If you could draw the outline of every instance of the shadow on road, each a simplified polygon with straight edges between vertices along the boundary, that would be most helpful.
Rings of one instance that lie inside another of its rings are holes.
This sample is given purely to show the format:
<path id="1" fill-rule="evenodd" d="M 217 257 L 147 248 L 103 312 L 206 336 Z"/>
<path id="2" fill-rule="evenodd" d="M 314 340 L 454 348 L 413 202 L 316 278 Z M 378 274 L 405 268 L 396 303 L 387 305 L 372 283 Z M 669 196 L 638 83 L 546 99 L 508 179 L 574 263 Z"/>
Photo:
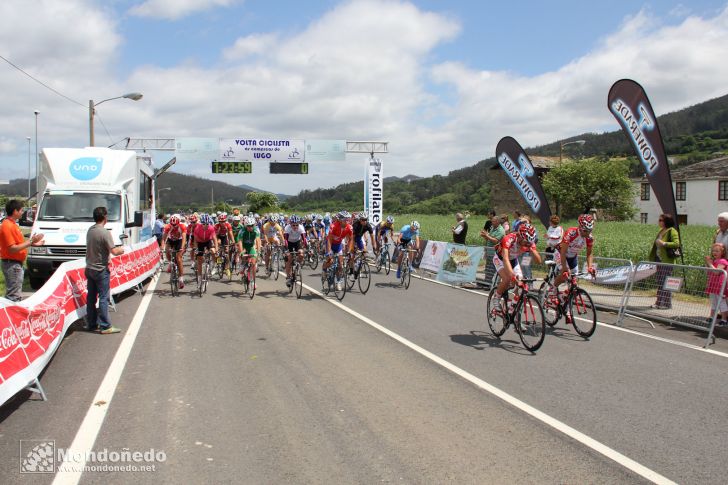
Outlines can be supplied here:
<path id="1" fill-rule="evenodd" d="M 527 356 L 536 355 L 522 347 L 520 340 L 513 341 L 509 340 L 503 340 L 486 333 L 479 331 L 470 331 L 470 334 L 462 334 L 450 335 L 451 342 L 470 347 L 476 350 L 485 350 L 486 347 L 495 348 L 501 348 L 506 351 L 517 354 Z"/>

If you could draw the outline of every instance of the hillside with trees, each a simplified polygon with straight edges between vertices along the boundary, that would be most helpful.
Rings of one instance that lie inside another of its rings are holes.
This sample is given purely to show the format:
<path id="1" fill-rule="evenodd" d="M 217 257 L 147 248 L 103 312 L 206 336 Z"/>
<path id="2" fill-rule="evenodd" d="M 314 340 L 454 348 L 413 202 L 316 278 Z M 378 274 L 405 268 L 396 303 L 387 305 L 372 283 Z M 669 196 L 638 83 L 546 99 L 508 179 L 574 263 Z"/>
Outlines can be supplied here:
<path id="1" fill-rule="evenodd" d="M 386 212 L 415 212 L 445 214 L 467 209 L 473 213 L 485 213 L 490 203 L 490 193 L 488 185 L 489 168 L 496 163 L 495 156 L 478 162 L 472 166 L 452 171 L 447 174 L 415 179 L 407 182 L 398 179 L 385 184 Z M 728 95 L 658 117 L 668 155 L 675 166 L 682 166 L 720 156 L 728 152 Z M 642 170 L 622 130 L 604 133 L 586 133 L 544 145 L 525 149 L 529 155 L 559 157 L 560 143 L 584 139 L 584 145 L 572 145 L 564 151 L 564 158 L 592 159 L 600 161 L 627 157 L 629 176 L 642 175 Z M 305 190 L 285 201 L 293 210 L 320 210 L 334 207 L 352 210 L 361 207 L 363 200 L 363 182 L 343 184 L 329 189 Z"/>

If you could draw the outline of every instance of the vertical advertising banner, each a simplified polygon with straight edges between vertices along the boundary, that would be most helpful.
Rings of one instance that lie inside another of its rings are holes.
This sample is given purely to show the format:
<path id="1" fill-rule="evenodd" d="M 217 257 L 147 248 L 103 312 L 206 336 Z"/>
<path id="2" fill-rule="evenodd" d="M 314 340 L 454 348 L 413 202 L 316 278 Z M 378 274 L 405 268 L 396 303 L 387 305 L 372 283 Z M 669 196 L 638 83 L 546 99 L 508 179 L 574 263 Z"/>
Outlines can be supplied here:
<path id="1" fill-rule="evenodd" d="M 516 187 L 531 210 L 539 219 L 545 227 L 549 227 L 550 223 L 551 211 L 539 179 L 530 160 L 521 146 L 514 138 L 507 136 L 500 140 L 496 148 L 496 157 L 500 166 Z"/>
<path id="2" fill-rule="evenodd" d="M 383 177 L 382 162 L 380 159 L 371 157 L 366 163 L 366 175 L 364 187 L 364 210 L 368 212 L 370 222 L 373 226 L 382 222 L 383 206 Z"/>
<path id="3" fill-rule="evenodd" d="M 608 95 L 608 107 L 612 115 L 616 118 L 634 149 L 644 168 L 651 187 L 654 192 L 663 213 L 672 215 L 676 225 L 678 224 L 677 212 L 670 171 L 660 130 L 653 110 L 645 92 L 641 85 L 631 79 L 623 79 L 616 82 L 611 88 Z"/>

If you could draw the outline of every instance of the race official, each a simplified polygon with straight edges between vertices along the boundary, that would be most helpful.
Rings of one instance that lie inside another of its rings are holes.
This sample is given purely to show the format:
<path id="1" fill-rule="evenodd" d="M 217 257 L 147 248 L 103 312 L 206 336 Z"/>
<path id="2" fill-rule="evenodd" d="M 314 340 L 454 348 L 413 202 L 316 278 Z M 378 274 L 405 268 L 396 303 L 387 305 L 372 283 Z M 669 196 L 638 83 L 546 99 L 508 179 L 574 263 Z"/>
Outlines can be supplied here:
<path id="1" fill-rule="evenodd" d="M 29 240 L 25 239 L 17 223 L 22 213 L 23 205 L 19 200 L 13 199 L 8 201 L 5 208 L 7 216 L 0 226 L 0 255 L 3 275 L 5 279 L 6 291 L 5 298 L 16 302 L 22 300 L 22 287 L 24 275 L 23 264 L 27 256 L 27 249 L 31 246 L 41 246 L 44 242 L 42 234 L 35 234 Z"/>

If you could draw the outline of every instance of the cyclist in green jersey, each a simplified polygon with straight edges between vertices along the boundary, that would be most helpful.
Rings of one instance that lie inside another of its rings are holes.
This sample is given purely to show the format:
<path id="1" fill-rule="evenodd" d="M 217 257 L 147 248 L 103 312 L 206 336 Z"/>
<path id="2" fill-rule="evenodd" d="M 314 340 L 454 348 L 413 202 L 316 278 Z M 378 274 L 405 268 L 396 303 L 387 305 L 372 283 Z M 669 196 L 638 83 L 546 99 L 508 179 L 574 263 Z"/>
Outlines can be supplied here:
<path id="1" fill-rule="evenodd" d="M 256 271 L 257 255 L 260 250 L 261 244 L 260 232 L 253 217 L 246 216 L 240 230 L 234 231 L 234 236 L 238 249 L 238 253 L 242 256 L 244 254 L 251 256 L 250 260 L 251 268 L 254 274 Z"/>

